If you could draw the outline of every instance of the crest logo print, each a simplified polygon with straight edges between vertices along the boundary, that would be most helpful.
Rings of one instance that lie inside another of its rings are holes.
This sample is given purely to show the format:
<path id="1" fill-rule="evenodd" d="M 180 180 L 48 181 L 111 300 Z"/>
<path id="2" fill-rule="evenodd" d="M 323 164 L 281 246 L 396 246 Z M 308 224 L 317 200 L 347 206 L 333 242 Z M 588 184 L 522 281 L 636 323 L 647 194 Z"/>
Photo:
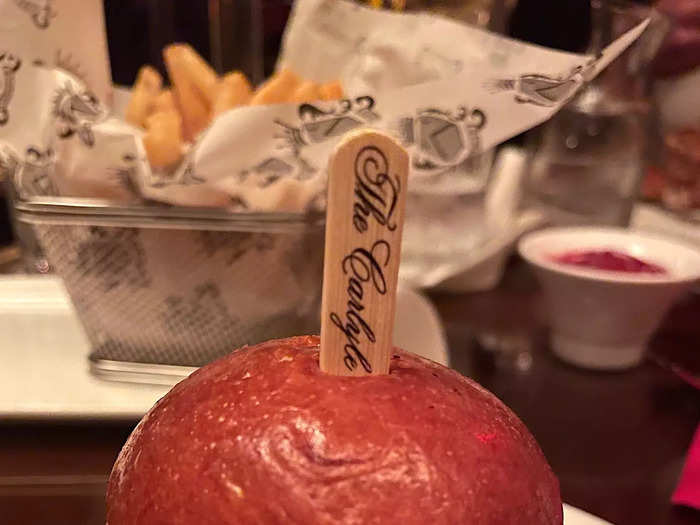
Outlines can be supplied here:
<path id="1" fill-rule="evenodd" d="M 552 107 L 569 99 L 581 85 L 590 80 L 600 57 L 595 57 L 584 64 L 577 66 L 569 72 L 556 76 L 551 76 L 537 73 L 520 75 L 516 78 L 504 79 L 495 79 L 488 82 L 485 87 L 493 93 L 504 92 L 513 92 L 515 101 L 519 103 L 530 104 L 545 107 Z"/>
<path id="2" fill-rule="evenodd" d="M 290 125 L 278 119 L 274 121 L 280 127 L 280 132 L 274 137 L 282 141 L 282 147 L 289 149 L 298 155 L 302 148 L 309 145 L 323 142 L 342 135 L 351 130 L 379 119 L 381 117 L 374 111 L 375 101 L 371 96 L 362 96 L 352 99 L 343 99 L 327 107 L 310 104 L 303 104 L 298 107 L 299 126 Z"/>
<path id="3" fill-rule="evenodd" d="M 31 19 L 38 29 L 46 29 L 49 27 L 51 19 L 56 16 L 56 13 L 52 6 L 52 0 L 15 0 L 16 5 L 30 15 Z"/>
<path id="4" fill-rule="evenodd" d="M 0 52 L 0 126 L 4 125 L 8 122 L 10 117 L 9 110 L 9 105 L 15 92 L 15 76 L 21 65 L 21 60 L 12 54 L 7 52 Z"/>
<path id="5" fill-rule="evenodd" d="M 487 121 L 485 113 L 476 107 L 468 111 L 467 106 L 459 106 L 454 112 L 433 108 L 418 111 L 415 116 L 400 118 L 398 125 L 398 133 L 404 145 L 411 148 L 411 164 L 414 169 L 426 175 L 439 175 L 452 170 L 470 157 L 481 153 L 480 131 L 485 125 Z"/>

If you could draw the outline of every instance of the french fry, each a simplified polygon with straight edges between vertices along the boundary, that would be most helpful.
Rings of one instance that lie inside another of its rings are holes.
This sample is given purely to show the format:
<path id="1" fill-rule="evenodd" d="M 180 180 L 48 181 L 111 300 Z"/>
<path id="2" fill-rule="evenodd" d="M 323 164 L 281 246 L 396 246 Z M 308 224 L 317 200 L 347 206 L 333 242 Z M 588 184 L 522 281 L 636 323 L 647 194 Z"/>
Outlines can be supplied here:
<path id="1" fill-rule="evenodd" d="M 343 97 L 343 90 L 339 80 L 322 84 L 302 79 L 289 69 L 282 69 L 266 80 L 254 92 L 245 74 L 235 70 L 220 78 L 207 62 L 188 44 L 171 44 L 162 50 L 171 83 L 171 89 L 162 89 L 162 79 L 156 70 L 149 66 L 144 66 L 140 69 L 127 110 L 127 120 L 146 129 L 142 140 L 150 163 L 155 169 L 169 168 L 181 161 L 185 142 L 192 142 L 202 130 L 208 126 L 212 118 L 232 108 L 244 105 L 264 105 L 291 102 L 301 103 L 319 100 L 335 100 Z"/>
<path id="2" fill-rule="evenodd" d="M 153 104 L 161 88 L 162 82 L 162 77 L 152 66 L 144 65 L 139 70 L 136 81 L 133 87 L 131 97 L 127 106 L 125 117 L 128 123 L 138 126 L 143 127 L 145 120 L 152 110 Z"/>
<path id="3" fill-rule="evenodd" d="M 214 70 L 207 61 L 200 56 L 190 45 L 184 44 L 182 47 L 182 64 L 190 80 L 195 86 L 203 97 L 207 99 L 209 106 L 212 107 L 216 98 L 219 78 Z"/>
<path id="4" fill-rule="evenodd" d="M 234 71 L 225 75 L 219 82 L 212 109 L 212 113 L 214 117 L 232 108 L 247 104 L 250 100 L 252 96 L 252 88 L 246 76 L 242 72 Z"/>
<path id="5" fill-rule="evenodd" d="M 182 129 L 182 118 L 176 109 L 165 109 L 167 110 L 155 111 L 145 120 L 145 128 L 147 131 L 155 127 L 161 127 L 164 125 L 173 129 L 178 130 L 181 135 Z"/>
<path id="6" fill-rule="evenodd" d="M 182 119 L 178 113 L 174 110 L 157 112 L 148 117 L 146 121 L 147 130 L 143 137 L 143 142 L 149 162 L 153 168 L 166 168 L 178 163 L 182 159 L 183 149 Z"/>
<path id="7" fill-rule="evenodd" d="M 343 98 L 344 94 L 340 81 L 334 81 L 320 85 L 320 92 L 322 100 L 337 100 Z"/>
<path id="8" fill-rule="evenodd" d="M 318 84 L 312 81 L 303 81 L 295 90 L 291 98 L 291 102 L 303 103 L 317 101 L 322 99 L 320 88 Z"/>
<path id="9" fill-rule="evenodd" d="M 153 113 L 156 113 L 166 111 L 176 111 L 176 104 L 175 99 L 173 93 L 171 89 L 163 89 L 156 97 L 153 103 Z"/>
<path id="10" fill-rule="evenodd" d="M 261 105 L 285 103 L 290 101 L 292 96 L 300 81 L 299 77 L 295 73 L 288 69 L 283 69 L 272 76 L 266 81 L 258 87 L 251 100 L 249 105 Z"/>
<path id="11" fill-rule="evenodd" d="M 207 102 L 193 83 L 189 75 L 185 62 L 183 46 L 175 44 L 166 47 L 163 52 L 165 62 L 172 85 L 178 108 L 182 117 L 184 136 L 186 140 L 191 141 L 209 124 L 210 114 Z"/>

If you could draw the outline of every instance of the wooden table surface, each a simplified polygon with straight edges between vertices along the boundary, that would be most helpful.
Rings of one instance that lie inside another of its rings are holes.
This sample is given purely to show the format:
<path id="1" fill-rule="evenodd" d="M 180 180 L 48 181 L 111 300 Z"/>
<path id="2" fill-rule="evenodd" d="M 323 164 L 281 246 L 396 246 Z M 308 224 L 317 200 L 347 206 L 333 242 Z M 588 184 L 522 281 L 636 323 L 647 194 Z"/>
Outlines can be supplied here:
<path id="1" fill-rule="evenodd" d="M 594 373 L 567 366 L 551 356 L 547 349 L 543 307 L 533 278 L 522 264 L 511 265 L 501 286 L 495 291 L 461 295 L 435 294 L 431 295 L 444 321 L 454 367 L 478 380 L 510 406 L 534 433 L 560 480 L 564 500 L 619 525 L 700 525 L 700 512 L 671 506 L 669 501 L 696 426 L 700 421 L 700 393 L 652 361 L 625 373 Z M 135 422 L 0 423 L 0 521 L 3 525 L 48 524 L 104 524 L 104 487 L 112 463 Z M 654 354 L 678 355 L 694 352 L 700 356 L 700 294 L 687 296 L 669 316 L 652 343 Z M 503 346 L 500 351 L 487 350 L 476 342 L 475 333 L 480 341 Z"/>

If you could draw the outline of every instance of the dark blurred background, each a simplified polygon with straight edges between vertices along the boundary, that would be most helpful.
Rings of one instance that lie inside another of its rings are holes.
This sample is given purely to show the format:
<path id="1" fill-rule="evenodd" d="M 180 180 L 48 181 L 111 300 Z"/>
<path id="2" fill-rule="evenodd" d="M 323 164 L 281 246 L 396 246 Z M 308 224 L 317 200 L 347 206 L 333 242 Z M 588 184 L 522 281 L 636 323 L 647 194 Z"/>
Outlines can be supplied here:
<path id="1" fill-rule="evenodd" d="M 104 0 L 112 71 L 115 83 L 125 85 L 132 83 L 140 66 L 147 61 L 164 71 L 161 53 L 163 46 L 174 41 L 190 42 L 200 53 L 221 69 L 241 68 L 250 76 L 257 77 L 254 66 L 246 61 L 244 56 L 257 41 L 262 51 L 258 57 L 262 61 L 262 76 L 268 75 L 273 71 L 285 24 L 291 8 L 292 0 L 240 0 L 236 2 L 225 0 L 192 1 L 188 0 Z M 570 51 L 581 51 L 585 49 L 590 35 L 590 0 L 521 0 L 517 3 L 497 0 L 492 7 L 493 17 L 486 23 L 491 29 L 504 30 L 513 37 L 545 46 Z M 429 1 L 410 3 L 410 7 L 428 9 L 441 2 Z M 468 0 L 457 3 L 469 4 Z"/>
<path id="2" fill-rule="evenodd" d="M 190 43 L 221 72 L 235 68 L 243 70 L 252 79 L 259 81 L 273 71 L 283 32 L 292 4 L 292 0 L 209 0 L 205 1 L 179 0 L 105 0 L 104 3 L 113 79 L 116 84 L 129 85 L 133 83 L 139 67 L 144 63 L 150 63 L 165 73 L 161 53 L 164 46 L 169 43 L 179 41 Z"/>
<path id="3" fill-rule="evenodd" d="M 113 77 L 116 84 L 128 85 L 132 83 L 141 64 L 148 62 L 164 71 L 161 54 L 163 46 L 176 40 L 189 42 L 219 69 L 241 68 L 250 76 L 269 75 L 273 70 L 282 35 L 293 0 L 209 0 L 205 1 L 177 0 L 104 0 Z M 566 51 L 579 52 L 585 50 L 590 36 L 591 21 L 589 0 L 495 0 L 488 2 L 476 0 L 421 0 L 408 2 L 408 9 L 430 9 L 475 4 L 486 5 L 491 14 L 481 21 L 490 29 L 506 33 L 518 39 Z M 249 55 L 256 55 L 262 64 L 260 72 L 251 64 Z M 644 0 L 635 3 L 653 3 Z"/>

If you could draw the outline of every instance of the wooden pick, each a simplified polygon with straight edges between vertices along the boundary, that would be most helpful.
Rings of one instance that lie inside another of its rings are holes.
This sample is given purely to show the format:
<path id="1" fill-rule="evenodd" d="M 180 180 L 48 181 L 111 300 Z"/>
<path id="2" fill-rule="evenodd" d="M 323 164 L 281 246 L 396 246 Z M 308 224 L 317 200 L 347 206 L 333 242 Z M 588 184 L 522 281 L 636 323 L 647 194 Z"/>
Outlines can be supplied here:
<path id="1" fill-rule="evenodd" d="M 329 162 L 321 334 L 320 362 L 321 370 L 329 374 L 358 376 L 388 373 L 391 356 L 394 318 L 409 161 L 408 153 L 387 135 L 375 131 L 361 130 L 347 134 L 337 147 Z"/>

